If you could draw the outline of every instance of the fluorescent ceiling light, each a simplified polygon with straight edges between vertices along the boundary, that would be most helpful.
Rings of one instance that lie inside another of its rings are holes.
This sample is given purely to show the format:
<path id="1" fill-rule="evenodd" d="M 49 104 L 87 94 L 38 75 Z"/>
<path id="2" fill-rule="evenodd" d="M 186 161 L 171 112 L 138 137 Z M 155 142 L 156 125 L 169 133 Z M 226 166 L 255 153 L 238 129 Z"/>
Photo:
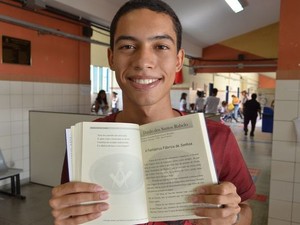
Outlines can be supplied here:
<path id="1" fill-rule="evenodd" d="M 244 9 L 243 6 L 239 0 L 225 0 L 226 2 L 231 8 L 235 13 L 237 13 L 243 10 Z"/>

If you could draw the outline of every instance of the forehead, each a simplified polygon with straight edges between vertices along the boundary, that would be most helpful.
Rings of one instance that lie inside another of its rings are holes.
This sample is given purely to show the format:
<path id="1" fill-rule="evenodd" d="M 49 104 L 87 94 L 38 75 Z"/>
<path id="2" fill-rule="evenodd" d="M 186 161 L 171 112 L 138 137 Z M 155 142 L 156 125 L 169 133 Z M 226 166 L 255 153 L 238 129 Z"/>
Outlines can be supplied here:
<path id="1" fill-rule="evenodd" d="M 171 17 L 167 14 L 161 12 L 157 12 L 146 9 L 136 9 L 129 12 L 120 17 L 116 29 L 116 36 L 125 34 L 137 33 L 142 32 L 147 33 L 151 32 L 152 33 L 168 33 L 176 38 L 176 34 L 174 25 Z"/>

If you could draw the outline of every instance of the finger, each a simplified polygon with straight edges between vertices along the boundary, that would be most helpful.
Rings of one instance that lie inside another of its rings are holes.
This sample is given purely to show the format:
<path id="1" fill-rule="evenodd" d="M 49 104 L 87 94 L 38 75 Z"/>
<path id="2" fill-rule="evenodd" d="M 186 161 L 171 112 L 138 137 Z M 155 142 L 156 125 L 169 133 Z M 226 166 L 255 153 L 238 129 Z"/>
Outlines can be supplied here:
<path id="1" fill-rule="evenodd" d="M 231 220 L 235 217 L 236 220 L 236 216 L 241 210 L 241 209 L 238 205 L 237 207 L 233 207 L 217 208 L 199 208 L 195 209 L 195 215 L 202 217 L 206 217 L 210 218 L 219 219 L 231 218 Z M 224 223 L 219 223 L 222 224 Z"/>
<path id="2" fill-rule="evenodd" d="M 226 195 L 232 193 L 236 193 L 236 189 L 235 185 L 230 182 L 222 182 L 222 183 L 214 185 L 200 186 L 202 187 L 197 188 L 196 192 L 199 194 L 211 194 Z"/>
<path id="3" fill-rule="evenodd" d="M 96 184 L 80 182 L 69 182 L 64 184 L 63 184 L 56 187 L 52 189 L 52 195 L 53 197 L 57 197 L 73 193 L 82 192 L 96 192 L 104 190 L 102 189 L 104 188 Z"/>
<path id="4" fill-rule="evenodd" d="M 107 192 L 105 191 L 99 191 L 101 192 L 87 193 L 83 193 L 71 194 L 63 196 L 56 198 L 51 198 L 49 201 L 50 206 L 54 209 L 59 209 L 74 205 L 80 204 L 85 202 L 98 201 L 104 200 L 108 199 L 109 196 Z"/>
<path id="5" fill-rule="evenodd" d="M 234 207 L 238 205 L 241 201 L 241 197 L 237 194 L 229 194 L 225 195 L 194 195 L 191 197 L 191 201 L 194 203 L 207 203 L 222 206 L 220 205 L 225 205 Z"/>
<path id="6" fill-rule="evenodd" d="M 204 218 L 196 220 L 192 220 L 190 221 L 192 225 L 213 225 L 228 224 L 233 225 L 237 223 L 237 217 L 238 219 L 237 213 L 236 215 L 232 215 L 225 218 Z"/>
<path id="7" fill-rule="evenodd" d="M 77 218 L 81 217 L 89 217 L 89 215 L 95 214 L 99 214 L 99 216 L 100 216 L 102 212 L 107 210 L 109 207 L 110 206 L 106 203 L 97 203 L 93 204 L 79 205 L 62 209 L 58 210 L 53 210 L 52 213 L 53 217 L 57 219 L 55 220 L 63 220 L 71 218 L 76 218 L 78 219 L 76 221 L 80 220 Z"/>
<path id="8" fill-rule="evenodd" d="M 67 219 L 63 220 L 54 220 L 54 225 L 76 225 L 80 224 L 96 219 L 101 216 L 101 213 L 97 213 L 93 214 L 89 214 L 84 216 L 75 217 L 71 217 Z"/>
<path id="9" fill-rule="evenodd" d="M 231 207 L 219 208 L 199 208 L 195 209 L 195 215 L 203 217 L 221 218 L 225 218 L 230 216 L 238 214 L 240 211 L 241 210 L 239 206 L 235 207 Z"/>
<path id="10" fill-rule="evenodd" d="M 90 214 L 82 216 L 73 216 L 63 220 L 59 220 L 55 219 L 54 221 L 54 225 L 76 225 L 84 223 L 90 221 L 94 220 L 101 216 L 101 213 L 96 213 L 94 214 Z"/>

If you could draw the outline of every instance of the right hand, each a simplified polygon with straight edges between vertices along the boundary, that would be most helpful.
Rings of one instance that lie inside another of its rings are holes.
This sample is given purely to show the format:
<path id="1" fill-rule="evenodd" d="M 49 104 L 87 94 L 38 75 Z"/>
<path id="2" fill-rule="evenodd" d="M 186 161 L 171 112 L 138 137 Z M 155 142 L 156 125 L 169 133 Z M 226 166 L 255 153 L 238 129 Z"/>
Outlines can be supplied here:
<path id="1" fill-rule="evenodd" d="M 104 191 L 102 187 L 98 185 L 90 183 L 78 182 L 69 182 L 64 184 L 57 186 L 52 189 L 52 196 L 49 203 L 52 208 L 52 214 L 54 218 L 54 225 L 76 225 L 93 220 L 101 216 L 102 212 L 108 209 L 109 205 L 102 200 L 108 199 L 108 192 Z M 102 201 L 98 203 L 90 204 L 81 204 L 90 201 Z"/>
<path id="2" fill-rule="evenodd" d="M 221 182 L 223 183 L 204 186 L 199 187 L 197 190 L 197 194 L 192 196 L 192 203 L 208 203 L 218 205 L 222 205 L 222 207 L 210 207 L 206 208 L 204 207 L 200 207 L 195 210 L 196 215 L 201 217 L 205 217 L 207 218 L 196 219 L 192 221 L 192 224 L 197 225 L 220 224 L 224 225 L 227 224 L 235 224 L 239 218 L 238 214 L 240 213 L 241 209 L 240 205 L 241 203 L 241 199 L 237 192 L 237 188 L 233 183 L 229 182 Z M 250 222 L 247 221 L 247 225 L 248 224 L 252 223 Z"/>

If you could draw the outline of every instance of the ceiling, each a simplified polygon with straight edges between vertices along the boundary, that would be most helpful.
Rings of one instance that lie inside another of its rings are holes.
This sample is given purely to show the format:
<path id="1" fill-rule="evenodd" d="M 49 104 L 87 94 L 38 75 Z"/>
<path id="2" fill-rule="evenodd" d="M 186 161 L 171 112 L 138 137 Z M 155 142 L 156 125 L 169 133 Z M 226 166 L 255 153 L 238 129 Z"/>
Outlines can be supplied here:
<path id="1" fill-rule="evenodd" d="M 180 18 L 183 28 L 184 33 L 183 38 L 183 45 L 188 56 L 198 57 L 202 57 L 202 48 L 215 44 L 228 39 L 263 27 L 275 23 L 279 21 L 280 4 L 280 0 L 248 0 L 248 6 L 242 12 L 235 14 L 229 7 L 224 0 L 165 0 L 175 11 Z M 84 1 L 64 0 L 34 0 L 41 1 L 45 4 L 73 14 L 98 24 L 101 24 L 108 27 L 115 13 L 120 6 L 126 2 L 126 0 L 88 0 Z"/>
<path id="2" fill-rule="evenodd" d="M 202 49 L 209 46 L 263 27 L 279 22 L 280 8 L 280 0 L 246 0 L 249 4 L 243 11 L 236 14 L 229 7 L 224 0 L 164 0 L 175 10 L 183 26 L 183 47 L 187 56 L 201 58 L 202 56 Z M 16 0 L 26 4 L 30 4 L 32 9 L 40 8 L 51 7 L 70 14 L 77 16 L 85 21 L 90 21 L 94 24 L 100 25 L 109 28 L 110 23 L 114 15 L 120 6 L 124 4 L 127 0 L 87 0 L 83 1 L 75 0 Z M 259 73 L 272 78 L 277 77 L 275 72 L 269 73 Z"/>

